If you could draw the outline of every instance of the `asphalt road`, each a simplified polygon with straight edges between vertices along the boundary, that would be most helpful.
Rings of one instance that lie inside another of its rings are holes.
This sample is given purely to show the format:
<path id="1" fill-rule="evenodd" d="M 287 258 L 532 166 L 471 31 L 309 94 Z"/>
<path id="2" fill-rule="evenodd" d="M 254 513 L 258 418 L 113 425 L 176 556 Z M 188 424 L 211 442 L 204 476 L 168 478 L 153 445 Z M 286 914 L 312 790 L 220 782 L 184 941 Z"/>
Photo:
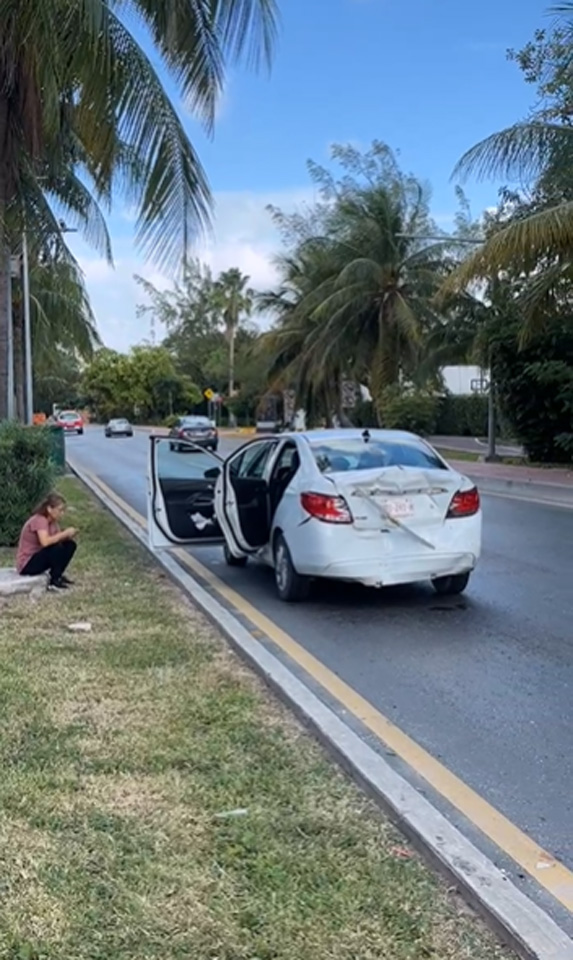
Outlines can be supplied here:
<path id="1" fill-rule="evenodd" d="M 352 586 L 321 584 L 306 605 L 286 605 L 276 599 L 271 571 L 253 564 L 244 569 L 225 567 L 220 548 L 196 548 L 196 557 L 257 607 L 554 856 L 573 870 L 573 588 L 573 512 L 549 506 L 484 496 L 484 556 L 465 597 L 445 600 L 424 586 L 377 591 Z M 84 437 L 68 439 L 68 451 L 79 465 L 97 475 L 137 510 L 146 515 L 146 461 L 149 439 L 139 432 L 133 439 L 104 440 L 102 430 L 93 427 Z"/>
<path id="2" fill-rule="evenodd" d="M 438 448 L 448 450 L 453 450 L 475 454 L 479 456 L 485 456 L 488 451 L 488 442 L 486 438 L 463 437 L 439 436 L 433 436 L 430 441 Z M 496 452 L 499 456 L 521 458 L 525 456 L 523 448 L 519 445 L 508 443 L 504 441 L 496 441 Z"/>

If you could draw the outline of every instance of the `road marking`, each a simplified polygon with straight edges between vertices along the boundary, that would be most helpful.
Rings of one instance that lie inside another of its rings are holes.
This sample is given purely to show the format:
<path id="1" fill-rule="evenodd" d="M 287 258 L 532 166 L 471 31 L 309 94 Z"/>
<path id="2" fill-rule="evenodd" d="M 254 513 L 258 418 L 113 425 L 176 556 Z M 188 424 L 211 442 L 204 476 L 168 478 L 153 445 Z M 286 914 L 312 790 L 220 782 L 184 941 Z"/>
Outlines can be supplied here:
<path id="1" fill-rule="evenodd" d="M 278 647 L 300 666 L 348 711 L 457 809 L 501 850 L 567 909 L 573 912 L 573 873 L 535 842 L 463 781 L 437 760 L 332 671 L 310 653 L 269 618 L 254 607 L 241 595 L 218 578 L 215 574 L 182 548 L 174 548 L 172 552 L 180 562 L 194 572 L 216 592 L 259 629 Z M 92 473 L 81 468 L 85 475 L 139 526 L 144 530 L 147 526 L 146 519 L 128 504 L 103 481 Z"/>

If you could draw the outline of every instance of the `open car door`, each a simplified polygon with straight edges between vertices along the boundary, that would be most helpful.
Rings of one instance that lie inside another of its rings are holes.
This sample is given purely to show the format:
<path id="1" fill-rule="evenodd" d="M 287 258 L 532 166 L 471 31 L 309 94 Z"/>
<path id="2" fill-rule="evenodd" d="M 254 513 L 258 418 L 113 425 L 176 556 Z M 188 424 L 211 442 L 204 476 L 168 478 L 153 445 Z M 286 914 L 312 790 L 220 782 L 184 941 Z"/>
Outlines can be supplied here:
<path id="1" fill-rule="evenodd" d="M 224 536 L 215 515 L 214 504 L 215 487 L 222 468 L 223 460 L 214 453 L 192 443 L 180 442 L 174 450 L 168 437 L 151 436 L 150 441 L 148 472 L 148 537 L 150 545 L 154 550 L 184 544 L 215 544 L 224 542 Z"/>
<path id="2" fill-rule="evenodd" d="M 271 515 L 268 478 L 270 465 L 279 442 L 277 437 L 252 440 L 226 459 L 223 469 L 223 482 L 217 487 L 217 513 L 223 527 L 228 546 L 233 554 L 251 554 L 266 546 L 270 538 Z"/>

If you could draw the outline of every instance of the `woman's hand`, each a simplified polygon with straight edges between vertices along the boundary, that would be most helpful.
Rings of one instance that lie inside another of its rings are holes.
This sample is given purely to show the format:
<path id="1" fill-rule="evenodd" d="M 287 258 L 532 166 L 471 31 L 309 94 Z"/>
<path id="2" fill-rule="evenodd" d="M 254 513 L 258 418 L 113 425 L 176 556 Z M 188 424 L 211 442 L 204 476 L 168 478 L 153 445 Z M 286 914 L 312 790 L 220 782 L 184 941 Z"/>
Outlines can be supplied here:
<path id="1" fill-rule="evenodd" d="M 63 531 L 63 535 L 66 540 L 75 538 L 77 535 L 78 531 L 76 528 L 70 527 Z"/>

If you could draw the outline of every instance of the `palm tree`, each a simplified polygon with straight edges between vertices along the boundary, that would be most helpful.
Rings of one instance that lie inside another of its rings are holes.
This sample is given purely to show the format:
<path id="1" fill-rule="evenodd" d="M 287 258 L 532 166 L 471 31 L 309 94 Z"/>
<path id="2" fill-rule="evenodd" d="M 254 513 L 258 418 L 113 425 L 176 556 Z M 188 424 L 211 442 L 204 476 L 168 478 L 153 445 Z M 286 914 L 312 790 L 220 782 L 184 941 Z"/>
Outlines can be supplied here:
<path id="1" fill-rule="evenodd" d="M 438 232 L 429 220 L 426 197 L 422 188 L 409 178 L 404 178 L 395 171 L 395 176 L 383 182 L 346 190 L 339 196 L 328 218 L 324 235 L 305 243 L 300 266 L 311 271 L 311 278 L 297 278 L 300 299 L 292 309 L 288 309 L 266 342 L 278 349 L 283 345 L 293 356 L 289 372 L 296 372 L 297 379 L 320 390 L 337 409 L 340 381 L 343 375 L 369 384 L 379 416 L 383 415 L 384 397 L 387 389 L 414 375 L 423 347 L 425 331 L 437 321 L 431 301 L 445 275 L 444 242 L 428 243 L 416 237 Z"/>
<path id="2" fill-rule="evenodd" d="M 61 240 L 51 201 L 76 217 L 91 237 L 107 247 L 88 184 L 96 198 L 109 202 L 120 191 L 139 206 L 136 236 L 144 252 L 162 264 L 174 264 L 185 258 L 190 240 L 208 220 L 210 207 L 209 193 L 203 169 L 151 60 L 136 38 L 140 28 L 150 37 L 163 68 L 196 113 L 211 127 L 227 63 L 246 54 L 253 61 L 270 58 L 276 23 L 275 0 L 222 0 L 206 3 L 166 3 L 162 0 L 131 0 L 128 19 L 122 0 L 42 0 L 40 16 L 37 0 L 0 0 L 0 418 L 6 413 L 7 346 L 9 330 L 9 261 L 11 237 L 20 236 L 22 223 L 43 242 L 47 230 Z"/>
<path id="3" fill-rule="evenodd" d="M 247 286 L 250 278 L 242 273 L 239 268 L 231 268 L 219 274 L 213 286 L 213 302 L 215 310 L 220 312 L 225 326 L 225 334 L 229 347 L 229 377 L 228 392 L 229 398 L 233 398 L 234 390 L 235 342 L 237 329 L 242 318 L 251 314 L 253 307 L 255 294 L 253 290 Z"/>
<path id="4" fill-rule="evenodd" d="M 554 289 L 573 280 L 573 196 L 569 171 L 573 160 L 573 126 L 538 119 L 531 122 L 518 123 L 487 138 L 469 150 L 456 165 L 454 176 L 496 177 L 535 184 L 532 202 L 525 205 L 518 197 L 510 204 L 505 221 L 497 222 L 483 246 L 464 261 L 448 280 L 443 293 L 462 289 L 476 280 L 489 278 L 508 271 L 514 278 L 533 274 L 532 281 L 526 288 L 524 299 L 526 322 L 531 323 L 537 307 L 543 303 Z M 573 22 L 573 3 L 561 4 L 559 11 Z"/>

